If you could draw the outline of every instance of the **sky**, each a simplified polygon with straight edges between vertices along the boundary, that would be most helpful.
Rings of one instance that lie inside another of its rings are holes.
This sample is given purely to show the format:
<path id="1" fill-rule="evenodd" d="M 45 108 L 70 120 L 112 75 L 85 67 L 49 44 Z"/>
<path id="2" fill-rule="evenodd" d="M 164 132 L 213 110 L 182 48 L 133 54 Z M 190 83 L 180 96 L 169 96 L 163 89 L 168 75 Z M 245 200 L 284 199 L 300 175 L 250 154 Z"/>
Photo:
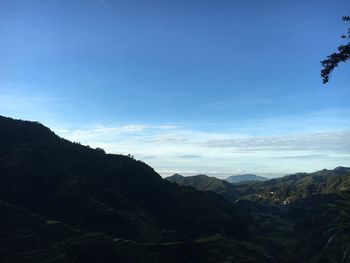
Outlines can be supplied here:
<path id="1" fill-rule="evenodd" d="M 104 148 L 108 153 L 131 154 L 150 165 L 163 176 L 175 173 L 190 174 L 203 173 L 220 177 L 233 174 L 254 173 L 271 177 L 302 171 L 311 172 L 325 168 L 331 169 L 337 166 L 350 166 L 350 63 L 340 65 L 332 74 L 329 84 L 323 86 L 320 74 L 320 63 L 342 43 L 340 36 L 346 32 L 348 26 L 340 17 L 350 14 L 350 2 L 346 0 L 220 0 L 158 0 L 79 0 L 75 1 L 57 0 L 47 1 L 41 0 L 0 0 L 0 115 L 20 119 L 38 121 L 49 127 L 60 136 L 93 147 Z"/>

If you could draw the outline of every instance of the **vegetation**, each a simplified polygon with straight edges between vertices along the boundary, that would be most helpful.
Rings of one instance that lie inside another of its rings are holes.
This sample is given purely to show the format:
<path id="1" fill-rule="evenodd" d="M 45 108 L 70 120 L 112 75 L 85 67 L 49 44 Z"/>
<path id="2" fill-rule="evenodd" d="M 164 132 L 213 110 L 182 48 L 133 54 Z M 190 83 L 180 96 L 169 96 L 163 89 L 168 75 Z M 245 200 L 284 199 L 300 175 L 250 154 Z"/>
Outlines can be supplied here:
<path id="1" fill-rule="evenodd" d="M 327 59 L 321 61 L 322 68 L 321 72 L 321 76 L 323 80 L 323 83 L 326 84 L 329 80 L 329 78 L 334 69 L 337 67 L 340 62 L 345 62 L 350 59 L 350 42 L 347 43 L 338 47 L 338 51 L 331 54 L 331 55 L 327 56 Z M 349 26 L 347 33 L 341 36 L 341 38 L 350 40 L 350 28 Z M 349 22 L 350 20 L 350 16 L 343 16 L 343 21 Z"/>
<path id="2" fill-rule="evenodd" d="M 279 178 L 274 179 L 263 182 L 252 182 L 235 186 L 235 190 L 240 192 L 240 198 L 246 198 L 258 202 L 281 206 L 291 204 L 296 202 L 303 198 L 308 197 L 312 195 L 338 193 L 350 190 L 350 168 L 338 167 L 333 170 L 325 170 L 327 169 L 312 173 L 298 173 Z"/>
<path id="3" fill-rule="evenodd" d="M 243 214 L 249 215 L 251 219 L 250 230 L 250 242 L 264 250 L 276 262 L 340 262 L 347 259 L 348 252 L 349 216 L 349 202 L 345 200 L 343 196 L 350 191 L 350 168 L 338 167 L 332 170 L 323 170 L 313 173 L 300 173 L 261 182 L 249 182 L 231 185 L 218 191 L 218 186 L 226 182 L 215 178 L 200 176 L 183 177 L 178 175 L 167 178 L 177 183 L 190 186 L 203 191 L 214 191 L 222 195 L 228 200 L 235 203 Z"/>
<path id="4" fill-rule="evenodd" d="M 350 258 L 350 192 L 342 195 L 343 199 L 334 203 L 329 204 L 330 208 L 338 212 L 338 218 L 337 222 L 329 227 L 328 230 L 331 235 L 328 240 L 328 246 L 331 247 L 334 243 L 340 245 L 343 251 L 343 256 L 341 262 L 347 262 Z"/>

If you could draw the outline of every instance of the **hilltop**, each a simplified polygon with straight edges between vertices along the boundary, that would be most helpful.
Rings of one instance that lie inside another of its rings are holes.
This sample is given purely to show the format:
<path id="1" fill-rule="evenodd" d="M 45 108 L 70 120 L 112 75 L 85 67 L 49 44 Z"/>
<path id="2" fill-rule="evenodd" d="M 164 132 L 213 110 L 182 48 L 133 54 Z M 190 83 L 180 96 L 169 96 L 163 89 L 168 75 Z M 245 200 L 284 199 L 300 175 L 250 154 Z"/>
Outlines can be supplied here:
<path id="1" fill-rule="evenodd" d="M 234 199 L 236 197 L 234 187 L 228 182 L 224 180 L 221 180 L 215 177 L 210 177 L 202 174 L 193 176 L 183 176 L 179 174 L 175 174 L 164 179 L 182 186 L 189 186 L 194 188 L 200 191 L 211 191 L 221 195 L 230 200 Z"/>

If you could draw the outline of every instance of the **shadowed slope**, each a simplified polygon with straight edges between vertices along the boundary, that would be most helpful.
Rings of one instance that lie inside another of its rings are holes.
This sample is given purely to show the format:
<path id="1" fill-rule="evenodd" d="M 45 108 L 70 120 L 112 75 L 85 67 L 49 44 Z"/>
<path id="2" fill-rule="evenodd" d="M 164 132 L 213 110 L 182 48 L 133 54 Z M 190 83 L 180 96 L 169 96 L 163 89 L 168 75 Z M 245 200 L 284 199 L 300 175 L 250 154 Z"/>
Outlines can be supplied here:
<path id="1" fill-rule="evenodd" d="M 193 189 L 178 186 L 164 180 L 150 167 L 141 161 L 137 161 L 126 156 L 109 154 L 70 142 L 59 137 L 41 124 L 0 117 L 0 199 L 25 208 L 50 219 L 58 220 L 76 227 L 93 231 L 103 232 L 113 237 L 120 237 L 148 241 L 181 239 L 220 232 L 225 235 L 243 237 L 247 232 L 243 222 L 235 209 L 226 203 L 217 195 L 213 193 L 198 192 Z"/>

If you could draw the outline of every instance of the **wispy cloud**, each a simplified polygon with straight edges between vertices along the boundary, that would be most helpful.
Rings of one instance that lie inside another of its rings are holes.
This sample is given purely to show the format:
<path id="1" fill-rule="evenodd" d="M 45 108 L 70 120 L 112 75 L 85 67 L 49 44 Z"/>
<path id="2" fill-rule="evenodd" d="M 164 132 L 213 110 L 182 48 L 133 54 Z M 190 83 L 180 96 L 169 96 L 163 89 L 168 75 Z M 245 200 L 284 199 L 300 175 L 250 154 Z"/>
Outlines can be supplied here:
<path id="1" fill-rule="evenodd" d="M 215 131 L 211 132 L 192 129 L 189 125 L 182 129 L 177 126 L 162 129 L 162 125 L 142 124 L 131 124 L 122 126 L 95 127 L 89 130 L 66 131 L 60 135 L 69 139 L 73 139 L 92 146 L 105 148 L 108 152 L 125 154 L 130 153 L 137 158 L 146 161 L 160 172 L 168 173 L 172 171 L 192 173 L 244 173 L 249 172 L 260 173 L 272 173 L 285 174 L 300 171 L 311 171 L 324 168 L 330 168 L 340 165 L 345 165 L 350 162 L 350 131 L 315 133 L 294 134 L 286 136 L 256 136 Z"/>
<path id="2" fill-rule="evenodd" d="M 131 124 L 127 125 L 114 127 L 100 127 L 82 130 L 83 129 L 61 129 L 56 131 L 64 137 L 66 136 L 74 140 L 79 140 L 96 139 L 100 138 L 101 141 L 106 136 L 112 137 L 110 136 L 116 136 L 125 133 L 136 133 L 144 131 L 147 127 L 146 125 L 138 124 Z"/>
<path id="3" fill-rule="evenodd" d="M 164 143 L 183 143 L 188 141 L 190 139 L 188 138 L 182 134 L 172 133 L 167 133 L 165 134 L 156 134 L 145 140 L 146 142 L 153 143 L 163 144 Z"/>
<path id="4" fill-rule="evenodd" d="M 70 138 L 72 140 L 80 141 L 84 141 L 92 139 L 98 141 L 111 141 L 114 139 L 116 140 L 127 137 L 128 135 L 132 136 L 138 135 L 138 140 L 152 143 L 165 142 L 182 142 L 188 139 L 182 137 L 177 134 L 169 133 L 169 130 L 175 130 L 184 126 L 170 125 L 156 125 L 134 124 L 129 124 L 125 125 L 108 126 L 100 125 L 96 125 L 92 127 L 83 129 L 58 129 L 57 131 L 61 136 Z"/>
<path id="5" fill-rule="evenodd" d="M 302 153 L 301 155 L 277 156 L 272 158 L 277 159 L 316 159 L 333 158 L 337 158 L 337 157 L 329 155 L 330 154 L 308 154 L 304 155 Z"/>
<path id="6" fill-rule="evenodd" d="M 187 126 L 183 125 L 154 125 L 156 126 L 151 126 L 158 129 L 162 129 L 166 130 L 177 129 L 184 128 Z"/>
<path id="7" fill-rule="evenodd" d="M 144 155 L 146 156 L 141 156 L 139 157 L 143 160 L 148 160 L 158 158 L 155 156 L 150 155 Z"/>
<path id="8" fill-rule="evenodd" d="M 177 156 L 180 158 L 189 159 L 203 158 L 202 157 L 201 155 L 193 154 L 184 154 L 182 155 Z"/>
<path id="9" fill-rule="evenodd" d="M 287 136 L 262 137 L 240 138 L 217 140 L 211 140 L 204 143 L 203 146 L 210 148 L 228 148 L 237 149 L 238 152 L 247 151 L 245 152 L 270 151 L 274 151 L 278 152 L 285 151 L 314 151 L 350 153 L 350 131 L 338 132 L 306 134 L 301 135 Z"/>

